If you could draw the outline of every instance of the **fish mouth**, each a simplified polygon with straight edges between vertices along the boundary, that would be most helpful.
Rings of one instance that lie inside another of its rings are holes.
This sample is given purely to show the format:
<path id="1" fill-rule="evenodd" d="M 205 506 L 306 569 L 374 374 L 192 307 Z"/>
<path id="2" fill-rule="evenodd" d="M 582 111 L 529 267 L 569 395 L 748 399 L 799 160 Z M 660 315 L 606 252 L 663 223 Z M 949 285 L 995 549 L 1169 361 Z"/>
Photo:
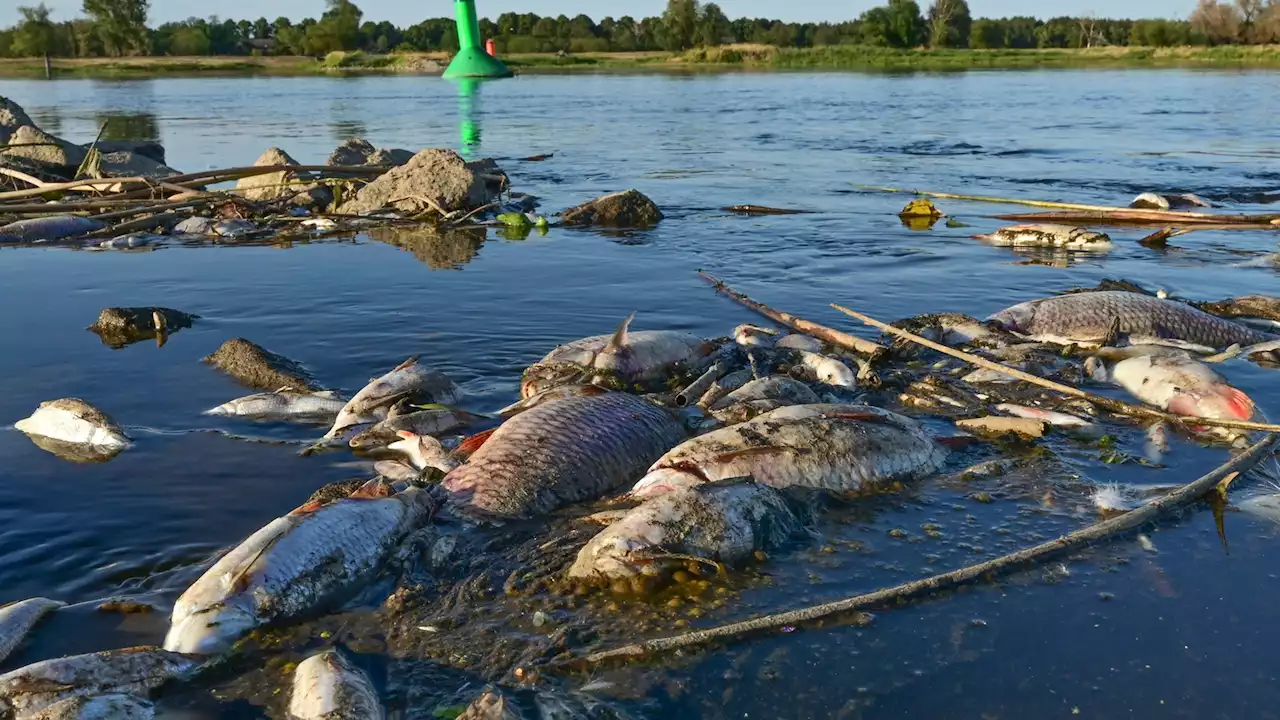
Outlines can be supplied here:
<path id="1" fill-rule="evenodd" d="M 194 655 L 217 655 L 227 652 L 248 631 L 257 626 L 256 620 L 243 610 L 224 607 L 217 611 L 195 613 L 172 625 L 165 638 L 163 648 L 168 651 Z"/>

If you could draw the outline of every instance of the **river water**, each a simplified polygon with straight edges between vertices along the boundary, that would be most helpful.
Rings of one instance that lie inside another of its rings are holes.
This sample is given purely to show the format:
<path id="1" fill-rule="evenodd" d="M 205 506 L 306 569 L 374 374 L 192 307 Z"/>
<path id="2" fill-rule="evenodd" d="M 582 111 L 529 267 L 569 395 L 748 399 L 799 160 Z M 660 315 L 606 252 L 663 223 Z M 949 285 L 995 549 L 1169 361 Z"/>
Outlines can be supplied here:
<path id="1" fill-rule="evenodd" d="M 941 75 L 764 74 L 525 77 L 464 89 L 435 78 L 403 77 L 0 81 L 0 89 L 49 131 L 86 143 L 104 120 L 164 143 L 170 165 L 186 171 L 248 164 L 274 144 L 304 163 L 322 163 L 337 142 L 356 134 L 381 147 L 448 147 L 499 160 L 517 190 L 539 196 L 549 213 L 609 191 L 638 187 L 662 206 L 668 218 L 652 231 L 618 235 L 557 229 L 519 241 L 483 234 L 425 243 L 412 253 L 364 236 L 280 247 L 171 248 L 134 254 L 22 248 L 0 252 L 0 420 L 7 426 L 50 398 L 89 399 L 127 426 L 137 445 L 106 464 L 76 465 L 44 452 L 16 430 L 0 430 L 0 604 L 38 594 L 80 604 L 56 616 L 3 670 L 57 654 L 160 641 L 165 617 L 96 614 L 94 600 L 124 594 L 170 603 L 212 556 L 296 505 L 323 483 L 352 477 L 351 456 L 297 457 L 297 444 L 315 431 L 212 420 L 199 413 L 246 391 L 199 361 L 229 337 L 243 336 L 305 363 L 323 383 L 350 391 L 414 353 L 462 383 L 471 409 L 488 412 L 513 401 L 521 369 L 567 339 L 607 332 L 633 310 L 637 329 L 680 329 L 717 337 L 754 317 L 711 291 L 694 273 L 705 268 L 765 302 L 827 324 L 850 327 L 827 303 L 838 302 L 886 319 L 947 310 L 981 316 L 1026 299 L 1117 277 L 1202 300 L 1277 291 L 1276 235 L 1206 231 L 1178 238 L 1163 252 L 1137 245 L 1142 229 L 1116 229 L 1114 251 L 1069 262 L 984 246 L 968 236 L 997 227 L 998 206 L 938 201 L 965 226 L 910 230 L 895 215 L 908 198 L 858 190 L 874 184 L 1115 206 L 1146 190 L 1189 191 L 1248 212 L 1280 185 L 1280 74 L 1169 71 L 985 72 Z M 1227 508 L 1221 536 L 1207 507 L 1149 531 L 1149 550 L 1130 539 L 993 584 L 877 613 L 871 625 L 805 629 L 642 668 L 592 674 L 641 717 L 1126 717 L 1251 718 L 1280 716 L 1274 595 L 1280 595 L 1278 526 Z M 985 484 L 995 502 L 974 502 L 971 488 L 938 482 L 855 504 L 822 522 L 815 541 L 771 559 L 766 578 L 748 584 L 725 606 L 686 620 L 696 627 L 855 594 L 997 555 L 1095 520 L 1083 487 L 1116 479 L 1152 484 L 1184 482 L 1223 461 L 1225 452 L 1176 441 L 1162 469 L 1106 465 L 1067 447 L 1071 470 Z M 84 329 L 104 306 L 163 305 L 201 317 L 160 349 L 148 342 L 113 351 Z M 174 703 L 173 717 L 279 717 L 279 703 L 206 694 Z M 461 670 L 437 687 L 400 694 L 407 717 L 427 717 L 476 693 L 479 681 Z M 1223 370 L 1265 410 L 1280 408 L 1275 374 L 1238 361 Z M 749 203 L 814 211 L 803 215 L 742 218 L 718 208 Z M 406 652 L 371 660 L 393 676 Z M 664 616 L 650 634 L 669 634 L 677 620 Z M 563 688 L 580 686 L 588 676 L 556 677 Z M 920 531 L 929 522 L 941 526 L 942 540 Z M 1141 449 L 1140 430 L 1121 441 Z M 544 163 L 517 159 L 554 152 Z"/>

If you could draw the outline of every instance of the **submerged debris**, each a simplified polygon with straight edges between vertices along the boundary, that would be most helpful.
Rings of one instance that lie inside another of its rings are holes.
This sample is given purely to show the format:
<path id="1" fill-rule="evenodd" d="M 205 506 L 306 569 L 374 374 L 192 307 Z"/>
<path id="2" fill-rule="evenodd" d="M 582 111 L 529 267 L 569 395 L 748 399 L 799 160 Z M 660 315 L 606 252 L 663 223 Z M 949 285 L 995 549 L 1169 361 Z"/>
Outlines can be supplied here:
<path id="1" fill-rule="evenodd" d="M 164 307 L 131 307 L 127 308 L 113 307 L 104 309 L 95 323 L 87 328 L 99 335 L 103 343 L 114 348 L 119 348 L 131 343 L 155 338 L 160 334 L 170 334 L 179 330 L 191 327 L 197 316 Z"/>
<path id="2" fill-rule="evenodd" d="M 213 365 L 248 387 L 271 391 L 287 388 L 297 391 L 317 391 L 321 389 L 302 365 L 290 359 L 267 350 L 243 338 L 235 338 L 225 342 L 216 352 L 205 358 L 205 362 Z"/>

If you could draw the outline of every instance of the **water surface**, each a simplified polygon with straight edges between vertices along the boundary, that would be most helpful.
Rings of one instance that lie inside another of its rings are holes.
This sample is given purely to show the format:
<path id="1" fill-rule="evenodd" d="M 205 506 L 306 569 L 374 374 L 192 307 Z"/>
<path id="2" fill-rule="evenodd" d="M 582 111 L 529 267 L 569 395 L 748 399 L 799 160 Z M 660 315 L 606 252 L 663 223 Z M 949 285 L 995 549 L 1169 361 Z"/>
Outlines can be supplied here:
<path id="1" fill-rule="evenodd" d="M 312 430 L 211 420 L 198 413 L 246 392 L 199 360 L 228 338 L 243 336 L 305 363 L 324 384 L 352 391 L 413 353 L 461 382 L 472 410 L 493 411 L 517 395 L 519 371 L 561 341 L 608 331 L 635 309 L 635 327 L 681 329 L 718 337 L 753 316 L 711 292 L 694 271 L 705 268 L 773 306 L 846 328 L 834 301 L 889 319 L 935 310 L 984 315 L 1021 300 L 1121 277 L 1197 299 L 1277 292 L 1276 236 L 1266 233 L 1196 232 L 1157 252 L 1132 242 L 1146 231 L 1119 229 L 1111 254 L 1048 264 L 972 241 L 969 235 L 995 228 L 997 206 L 939 201 L 968 227 L 905 228 L 894 214 L 908 198 L 859 191 L 863 184 L 1116 205 L 1145 190 L 1187 190 L 1246 211 L 1280 188 L 1280 74 L 1169 71 L 1007 72 L 893 76 L 835 74 L 527 77 L 484 85 L 470 95 L 439 79 L 405 77 L 0 81 L 0 93 L 21 103 L 42 126 L 78 141 L 90 141 L 105 118 L 164 142 L 170 164 L 185 171 L 248 164 L 274 144 L 304 163 L 321 163 L 339 141 L 356 134 L 384 147 L 449 147 L 499 159 L 517 190 L 539 196 L 548 212 L 631 186 L 652 196 L 669 216 L 656 230 L 622 236 L 557 229 L 519 241 L 488 234 L 418 242 L 413 252 L 365 236 L 276 247 L 169 248 L 132 254 L 22 248 L 0 252 L 0 422 L 12 423 L 49 398 L 83 396 L 121 420 L 138 445 L 106 464 L 73 465 L 44 452 L 15 430 L 0 430 L 0 604 L 39 594 L 85 605 L 58 617 L 4 670 L 54 654 L 160 641 L 165 618 L 96 615 L 91 600 L 128 593 L 170 603 L 213 555 L 296 505 L 321 484 L 355 475 L 349 455 L 296 456 Z M 1280 694 L 1275 675 L 1276 525 L 1227 511 L 1225 545 L 1206 508 L 1151 531 L 1155 554 L 1128 540 L 987 586 L 879 614 L 871 627 L 808 630 L 698 655 L 666 669 L 612 671 L 608 677 L 641 714 L 720 717 L 1274 717 Z M 1077 451 L 1068 477 L 1019 477 L 984 485 L 997 502 L 974 503 L 971 489 L 937 482 L 837 512 L 824 520 L 818 541 L 772 560 L 772 581 L 753 584 L 694 626 L 850 595 L 997 555 L 1092 521 L 1086 488 L 1104 480 L 1181 483 L 1224 460 L 1224 452 L 1178 443 L 1161 470 L 1106 466 Z M 113 351 L 84 329 L 104 306 L 164 305 L 202 316 L 159 349 L 148 342 Z M 1234 362 L 1223 369 L 1265 409 L 1280 407 L 1273 373 Z M 807 215 L 740 218 L 717 208 L 745 203 L 813 210 Z M 206 701 L 198 717 L 257 717 L 254 703 Z M 442 706 L 468 680 L 450 677 L 451 686 L 431 689 Z M 410 717 L 432 717 L 433 705 L 408 707 Z M 943 528 L 940 541 L 920 532 L 930 522 Z M 517 159 L 541 152 L 555 155 L 540 164 Z M 661 620 L 654 632 L 674 630 L 675 616 Z"/>

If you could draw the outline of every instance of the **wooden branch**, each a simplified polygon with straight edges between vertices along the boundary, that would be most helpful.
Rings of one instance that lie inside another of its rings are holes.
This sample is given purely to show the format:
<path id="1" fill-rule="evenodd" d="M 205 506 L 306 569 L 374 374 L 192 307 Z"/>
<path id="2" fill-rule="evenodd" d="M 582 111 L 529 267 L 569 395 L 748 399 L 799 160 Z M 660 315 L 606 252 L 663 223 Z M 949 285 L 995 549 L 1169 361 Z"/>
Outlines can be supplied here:
<path id="1" fill-rule="evenodd" d="M 1271 432 L 1280 432 L 1280 425 L 1237 420 L 1178 415 L 1094 394 L 1049 380 L 927 339 L 900 328 L 894 327 L 863 314 L 833 303 L 832 307 L 868 325 L 972 364 L 1070 396 L 1084 399 L 1113 412 L 1130 416 L 1149 417 L 1183 425 L 1211 426 Z"/>
<path id="2" fill-rule="evenodd" d="M 1067 534 L 1051 541 L 985 562 L 869 593 L 833 602 L 665 638 L 660 638 L 588 655 L 569 664 L 594 665 L 613 660 L 622 660 L 697 646 L 716 641 L 733 641 L 761 631 L 777 630 L 854 611 L 889 606 L 904 600 L 1025 569 L 1031 564 L 1095 543 L 1110 540 L 1187 506 L 1203 496 L 1232 474 L 1245 472 L 1272 453 L 1280 436 L 1272 433 L 1220 467 L 1140 508 Z"/>
<path id="3" fill-rule="evenodd" d="M 849 350 L 875 357 L 886 352 L 885 348 L 873 342 L 780 311 L 758 302 L 731 288 L 722 281 L 703 271 L 698 271 L 699 275 L 713 285 L 716 290 L 762 315 L 797 332 L 811 336 Z"/>
<path id="4" fill-rule="evenodd" d="M 1230 215 L 1222 214 L 1177 212 L 1120 208 L 1094 211 L 1073 211 L 1007 214 L 990 216 L 996 219 L 1027 223 L 1044 222 L 1083 225 L 1111 224 L 1122 225 L 1214 225 L 1216 230 L 1227 225 L 1241 226 L 1246 225 L 1255 226 L 1250 229 L 1274 229 L 1272 222 L 1280 218 L 1277 214 Z"/>

